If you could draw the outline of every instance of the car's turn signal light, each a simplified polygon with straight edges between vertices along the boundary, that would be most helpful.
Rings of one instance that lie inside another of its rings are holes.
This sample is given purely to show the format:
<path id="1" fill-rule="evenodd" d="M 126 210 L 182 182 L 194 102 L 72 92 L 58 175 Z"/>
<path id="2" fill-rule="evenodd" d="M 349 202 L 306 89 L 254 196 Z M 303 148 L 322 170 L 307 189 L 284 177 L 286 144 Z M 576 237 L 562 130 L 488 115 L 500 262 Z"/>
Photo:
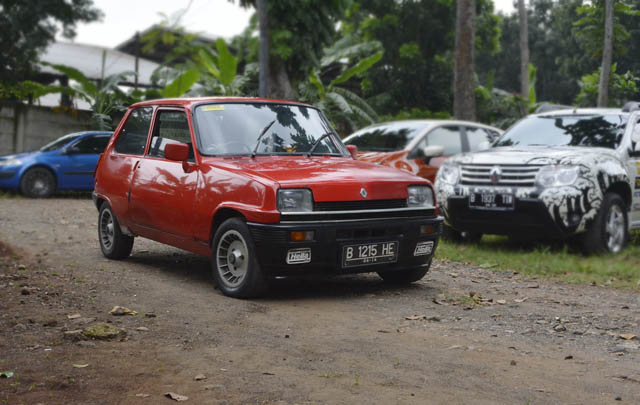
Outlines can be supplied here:
<path id="1" fill-rule="evenodd" d="M 314 231 L 293 231 L 291 232 L 290 233 L 290 241 L 294 242 L 298 242 L 307 241 L 313 240 L 314 235 Z"/>

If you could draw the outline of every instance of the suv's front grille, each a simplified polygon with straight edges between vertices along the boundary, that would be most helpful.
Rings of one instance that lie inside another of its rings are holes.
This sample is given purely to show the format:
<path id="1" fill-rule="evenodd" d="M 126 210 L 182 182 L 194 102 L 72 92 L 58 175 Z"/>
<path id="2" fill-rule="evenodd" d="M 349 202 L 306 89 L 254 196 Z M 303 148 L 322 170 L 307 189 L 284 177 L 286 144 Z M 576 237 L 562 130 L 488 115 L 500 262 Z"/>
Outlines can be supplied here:
<path id="1" fill-rule="evenodd" d="M 407 208 L 407 199 L 390 199 L 388 200 L 374 200 L 352 201 L 324 202 L 316 202 L 314 206 L 314 211 L 348 211 L 371 210 L 383 209 L 402 208 Z"/>
<path id="2" fill-rule="evenodd" d="M 536 176 L 542 165 L 503 165 L 481 164 L 475 164 L 473 165 L 461 165 L 461 184 L 465 185 L 490 186 L 531 187 L 535 185 Z M 492 172 L 499 172 L 500 173 L 492 177 Z"/>

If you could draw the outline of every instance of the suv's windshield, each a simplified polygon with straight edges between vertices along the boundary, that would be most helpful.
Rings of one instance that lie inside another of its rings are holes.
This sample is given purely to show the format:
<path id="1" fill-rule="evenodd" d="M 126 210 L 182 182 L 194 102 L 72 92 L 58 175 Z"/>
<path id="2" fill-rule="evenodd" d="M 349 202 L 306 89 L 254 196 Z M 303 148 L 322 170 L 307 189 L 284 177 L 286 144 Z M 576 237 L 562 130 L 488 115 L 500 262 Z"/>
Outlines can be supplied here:
<path id="1" fill-rule="evenodd" d="M 372 151 L 370 152 L 383 151 L 381 152 L 403 150 L 412 139 L 422 131 L 425 127 L 425 123 L 414 123 L 401 122 L 397 123 L 392 123 L 363 129 L 357 132 L 345 139 L 345 144 L 357 146 L 359 151 Z"/>
<path id="2" fill-rule="evenodd" d="M 606 115 L 573 115 L 561 116 L 557 115 L 539 116 L 534 116 L 523 119 L 506 132 L 493 146 L 578 146 L 601 147 L 614 149 L 618 147 L 623 137 L 626 125 L 626 117 L 616 114 Z"/>
<path id="3" fill-rule="evenodd" d="M 274 154 L 304 154 L 309 152 L 317 140 L 325 134 L 334 132 L 318 110 L 304 106 L 268 103 L 229 103 L 227 104 L 210 104 L 197 107 L 195 113 L 200 152 L 205 155 L 250 155 L 255 151 L 255 155 Z M 335 155 L 344 156 L 348 153 L 336 136 L 326 136 L 313 150 L 313 155 Z"/>
<path id="4" fill-rule="evenodd" d="M 74 140 L 80 136 L 80 134 L 69 134 L 58 139 L 42 147 L 39 151 L 46 152 L 57 150 Z"/>

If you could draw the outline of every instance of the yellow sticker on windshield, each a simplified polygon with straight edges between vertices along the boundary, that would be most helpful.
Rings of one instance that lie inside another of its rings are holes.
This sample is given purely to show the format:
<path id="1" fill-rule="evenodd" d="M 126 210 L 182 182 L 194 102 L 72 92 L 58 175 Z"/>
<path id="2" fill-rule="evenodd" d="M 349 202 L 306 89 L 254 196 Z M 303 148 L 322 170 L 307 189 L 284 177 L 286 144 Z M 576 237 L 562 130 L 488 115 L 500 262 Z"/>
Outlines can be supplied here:
<path id="1" fill-rule="evenodd" d="M 636 161 L 635 164 L 636 164 L 637 174 L 640 175 L 640 161 Z"/>
<path id="2" fill-rule="evenodd" d="M 225 107 L 224 105 L 208 105 L 210 106 L 205 106 L 203 107 L 203 111 L 222 111 L 226 108 Z"/>

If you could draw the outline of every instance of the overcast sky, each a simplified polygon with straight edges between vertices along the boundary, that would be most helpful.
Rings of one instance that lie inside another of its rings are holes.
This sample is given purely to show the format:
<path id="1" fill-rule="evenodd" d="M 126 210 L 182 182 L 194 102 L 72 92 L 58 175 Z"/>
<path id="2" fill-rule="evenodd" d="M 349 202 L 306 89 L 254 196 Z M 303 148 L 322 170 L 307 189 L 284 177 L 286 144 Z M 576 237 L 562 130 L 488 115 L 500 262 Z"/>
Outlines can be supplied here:
<path id="1" fill-rule="evenodd" d="M 114 47 L 133 36 L 136 31 L 142 31 L 154 24 L 163 20 L 159 13 L 164 13 L 170 16 L 189 5 L 189 0 L 94 0 L 94 4 L 103 11 L 104 15 L 102 21 L 78 26 L 75 42 L 108 47 Z M 229 38 L 242 32 L 254 10 L 241 8 L 237 3 L 232 3 L 227 0 L 193 0 L 188 12 L 181 19 L 182 24 L 191 32 L 203 32 L 215 36 Z M 512 0 L 494 0 L 496 10 L 511 13 L 514 9 Z"/>

